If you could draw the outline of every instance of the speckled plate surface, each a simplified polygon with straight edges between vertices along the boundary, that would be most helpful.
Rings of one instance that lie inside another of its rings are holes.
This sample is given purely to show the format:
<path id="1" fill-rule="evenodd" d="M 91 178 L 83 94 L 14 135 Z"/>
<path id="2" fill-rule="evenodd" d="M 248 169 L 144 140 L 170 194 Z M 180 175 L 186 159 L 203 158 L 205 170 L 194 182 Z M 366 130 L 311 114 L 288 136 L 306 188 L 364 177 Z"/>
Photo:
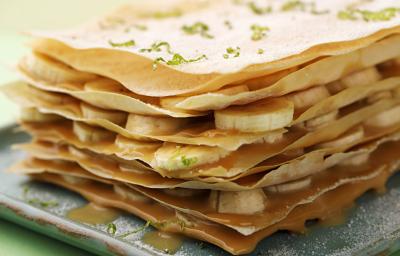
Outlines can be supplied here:
<path id="1" fill-rule="evenodd" d="M 153 249 L 141 242 L 141 238 L 146 230 L 124 239 L 118 239 L 106 233 L 107 225 L 90 226 L 72 221 L 65 217 L 69 210 L 83 205 L 87 202 L 79 195 L 51 185 L 30 181 L 25 177 L 18 176 L 5 173 L 4 170 L 14 162 L 23 157 L 23 153 L 10 150 L 11 144 L 25 141 L 29 139 L 26 134 L 12 132 L 14 128 L 10 127 L 0 130 L 0 217 L 60 240 L 100 255 L 163 255 L 163 253 Z M 387 193 L 379 196 L 371 192 L 366 194 L 357 201 L 357 206 L 350 212 L 348 221 L 342 225 L 333 227 L 322 227 L 313 225 L 306 235 L 298 235 L 281 232 L 276 234 L 260 243 L 253 255 L 388 255 L 400 248 L 400 173 L 389 180 Z M 198 256 L 209 255 L 228 255 L 225 252 L 212 245 L 207 245 L 187 238 L 176 255 L 194 255 Z M 114 223 L 117 227 L 116 236 L 144 225 L 144 221 L 127 214 L 119 217 Z M 58 201 L 58 206 L 42 208 L 28 204 L 24 192 L 25 187 L 29 188 L 28 199 L 39 199 L 45 201 Z"/>

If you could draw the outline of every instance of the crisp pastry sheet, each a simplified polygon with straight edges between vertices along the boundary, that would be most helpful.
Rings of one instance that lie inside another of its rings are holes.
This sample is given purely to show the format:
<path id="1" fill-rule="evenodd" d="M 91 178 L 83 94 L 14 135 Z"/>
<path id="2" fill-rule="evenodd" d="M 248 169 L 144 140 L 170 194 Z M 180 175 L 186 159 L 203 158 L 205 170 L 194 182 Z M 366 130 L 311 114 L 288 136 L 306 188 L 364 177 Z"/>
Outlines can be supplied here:
<path id="1" fill-rule="evenodd" d="M 312 179 L 310 184 L 304 188 L 285 192 L 278 192 L 265 190 L 265 197 L 263 202 L 254 198 L 255 194 L 251 193 L 247 195 L 247 200 L 253 204 L 264 204 L 264 207 L 253 213 L 241 213 L 229 214 L 225 212 L 221 213 L 215 205 L 221 202 L 212 197 L 214 191 L 211 194 L 196 190 L 193 195 L 196 199 L 191 198 L 191 194 L 178 195 L 166 192 L 165 190 L 144 188 L 140 186 L 128 185 L 132 188 L 161 203 L 177 209 L 230 227 L 243 234 L 248 235 L 274 224 L 283 219 L 297 206 L 311 202 L 323 194 L 345 184 L 360 180 L 365 180 L 379 175 L 380 167 L 384 166 L 388 163 L 395 162 L 398 158 L 400 153 L 399 149 L 400 141 L 387 141 L 376 148 L 376 145 L 372 145 L 373 151 L 366 162 L 349 167 L 349 165 L 337 163 L 336 165 L 329 166 L 326 170 L 318 172 L 309 177 Z M 66 174 L 74 172 L 75 169 L 79 173 L 86 172 L 79 168 L 69 168 L 67 162 L 64 166 L 57 161 L 56 162 L 39 160 L 25 163 L 22 169 L 20 165 L 15 170 L 25 173 L 34 173 L 47 171 Z M 104 175 L 98 176 L 98 173 L 91 171 L 95 176 L 102 178 L 124 181 L 118 177 L 118 173 L 108 173 L 109 175 Z M 231 211 L 235 211 L 235 207 L 241 207 L 239 203 L 233 205 Z M 219 192 L 222 193 L 238 193 L 236 192 Z M 170 180 L 166 178 L 166 183 Z M 253 193 L 258 193 L 255 189 Z"/>
<path id="2" fill-rule="evenodd" d="M 149 146 L 145 144 L 140 149 L 140 143 L 131 145 L 137 149 L 130 150 L 129 142 L 121 144 L 119 138 L 115 141 L 105 141 L 95 146 L 89 143 L 80 141 L 72 131 L 71 123 L 65 122 L 58 124 L 41 124 L 27 123 L 23 124 L 26 130 L 39 138 L 57 142 L 65 142 L 82 149 L 87 149 L 103 155 L 115 155 L 122 160 L 139 160 L 146 163 L 163 176 L 188 179 L 197 178 L 209 182 L 214 182 L 232 180 L 273 168 L 292 160 L 303 155 L 282 157 L 278 157 L 285 152 L 312 147 L 316 150 L 319 144 L 329 141 L 339 140 L 339 142 L 332 145 L 328 145 L 318 153 L 322 156 L 340 152 L 355 145 L 372 140 L 396 131 L 400 124 L 393 119 L 394 123 L 387 126 L 372 126 L 362 123 L 380 112 L 397 108 L 396 101 L 385 99 L 378 102 L 359 109 L 350 113 L 326 126 L 311 132 L 296 131 L 287 133 L 281 140 L 274 143 L 246 145 L 213 162 L 197 166 L 192 166 L 179 170 L 167 170 L 158 164 L 157 151 L 162 150 L 170 150 L 167 161 L 176 162 L 182 160 L 175 155 L 179 152 L 168 144 L 161 145 L 157 144 Z M 197 159 L 208 159 L 213 152 L 206 149 L 197 155 Z M 179 153 L 184 156 L 189 158 L 191 153 L 185 151 L 186 146 L 180 146 Z M 347 142 L 340 143 L 340 139 L 344 137 L 356 137 L 359 133 L 361 138 L 355 138 Z M 215 179 L 211 177 L 221 177 Z"/>
<path id="3" fill-rule="evenodd" d="M 138 216 L 146 220 L 150 220 L 153 226 L 164 231 L 180 233 L 215 244 L 233 254 L 243 254 L 251 252 L 259 241 L 279 230 L 304 231 L 305 220 L 316 219 L 325 219 L 335 215 L 344 208 L 352 205 L 355 199 L 370 189 L 381 189 L 390 175 L 398 168 L 399 162 L 395 161 L 383 166 L 373 175 L 369 178 L 359 180 L 339 187 L 320 196 L 312 202 L 298 206 L 284 219 L 265 229 L 263 229 L 251 235 L 245 236 L 229 228 L 206 221 L 180 212 L 151 201 L 145 200 L 136 200 L 141 197 L 125 197 L 118 194 L 114 193 L 112 187 L 90 182 L 74 182 L 72 184 L 66 181 L 69 180 L 53 174 L 35 174 L 31 176 L 36 179 L 56 184 L 77 192 L 81 194 L 89 200 L 103 206 L 114 207 L 125 210 Z M 82 175 L 78 177 L 86 177 Z"/>
<path id="4" fill-rule="evenodd" d="M 361 16 L 353 20 L 343 20 L 338 18 L 338 12 L 345 11 L 352 2 L 346 0 L 334 1 L 319 1 L 315 8 L 328 11 L 322 15 L 315 15 L 310 8 L 302 11 L 295 8 L 290 11 L 282 11 L 285 1 L 276 1 L 271 3 L 273 12 L 263 15 L 255 15 L 245 0 L 241 5 L 228 0 L 214 1 L 190 1 L 194 6 L 203 5 L 199 10 L 187 12 L 179 6 L 182 15 L 160 19 L 150 17 L 138 18 L 136 14 L 142 10 L 141 6 L 130 7 L 126 6 L 105 18 L 71 30 L 47 32 L 31 32 L 36 37 L 45 38 L 33 45 L 34 50 L 47 54 L 77 69 L 102 75 L 118 81 L 135 93 L 151 96 L 165 96 L 212 91 L 232 82 L 274 72 L 304 63 L 319 57 L 347 53 L 367 46 L 388 36 L 399 32 L 399 21 L 395 17 L 383 22 L 366 22 Z M 161 57 L 169 61 L 173 56 L 167 50 L 152 52 L 140 51 L 150 47 L 153 42 L 168 42 L 172 52 L 178 53 L 188 59 L 195 59 L 205 55 L 201 60 L 179 65 L 164 65 L 160 63 L 155 73 L 152 68 L 154 60 Z M 201 20 L 208 28 L 213 38 L 206 38 L 198 34 L 188 35 L 182 31 L 182 26 L 190 26 L 201 18 L 207 20 Z M 356 7 L 365 10 L 379 11 L 396 4 L 391 1 L 378 0 L 371 3 L 362 3 Z M 252 40 L 252 31 L 250 27 L 255 24 L 269 27 L 263 40 Z M 224 59 L 223 55 L 229 47 L 240 47 L 240 57 Z M 126 42 L 135 39 L 135 45 L 131 47 L 112 47 L 111 42 Z M 132 28 L 137 22 L 147 27 L 146 32 Z M 293 26 L 292 18 L 302 20 L 301 26 Z M 265 6 L 265 2 L 255 1 L 256 6 Z M 265 54 L 258 54 L 257 48 L 265 49 Z M 227 19 L 232 25 L 231 30 L 224 23 Z M 237 44 L 232 45 L 233 37 Z M 154 7 L 155 12 L 160 8 Z"/>

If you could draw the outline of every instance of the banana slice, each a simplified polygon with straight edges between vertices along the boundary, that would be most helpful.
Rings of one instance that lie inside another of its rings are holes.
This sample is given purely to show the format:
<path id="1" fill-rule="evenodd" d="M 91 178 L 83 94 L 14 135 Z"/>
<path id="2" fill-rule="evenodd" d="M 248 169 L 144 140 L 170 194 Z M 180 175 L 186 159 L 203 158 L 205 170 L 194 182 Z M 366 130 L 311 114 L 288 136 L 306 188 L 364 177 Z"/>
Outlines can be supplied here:
<path id="1" fill-rule="evenodd" d="M 69 153 L 74 156 L 78 158 L 83 158 L 81 159 L 89 157 L 88 152 L 87 154 L 84 150 L 80 149 L 77 148 L 71 145 L 69 145 L 68 148 Z"/>
<path id="2" fill-rule="evenodd" d="M 214 94 L 233 95 L 249 91 L 249 89 L 247 85 L 236 85 L 238 86 L 234 86 L 216 91 L 210 93 Z M 184 100 L 188 97 L 168 97 L 164 98 L 160 98 L 160 103 L 161 107 L 168 109 L 176 109 L 176 105 L 183 100 Z"/>
<path id="3" fill-rule="evenodd" d="M 238 214 L 247 215 L 256 214 L 261 212 L 265 209 L 266 205 L 266 201 L 267 197 L 262 189 L 256 189 L 250 190 L 237 192 L 225 191 L 212 191 L 209 200 L 212 200 L 211 205 L 216 205 L 216 208 L 219 213 Z"/>
<path id="4" fill-rule="evenodd" d="M 251 91 L 256 90 L 258 90 L 272 85 L 283 78 L 299 69 L 299 67 L 295 67 L 277 72 L 271 74 L 256 78 L 246 81 L 246 85 L 248 86 Z"/>
<path id="5" fill-rule="evenodd" d="M 127 152 L 129 151 L 133 152 L 152 151 L 162 146 L 162 143 L 156 142 L 151 142 L 139 141 L 127 138 L 121 135 L 117 135 L 115 142 L 116 146 L 122 150 Z"/>
<path id="6" fill-rule="evenodd" d="M 306 121 L 304 125 L 307 130 L 314 130 L 316 129 L 327 125 L 332 121 L 336 120 L 339 112 L 336 110 L 312 119 Z"/>
<path id="7" fill-rule="evenodd" d="M 301 91 L 292 93 L 286 96 L 286 98 L 292 102 L 293 102 L 295 110 L 299 110 L 301 111 L 309 107 L 310 107 L 324 99 L 329 97 L 330 95 L 329 91 L 328 90 L 325 86 L 317 86 Z"/>
<path id="8" fill-rule="evenodd" d="M 92 80 L 98 76 L 92 74 L 75 70 L 61 62 L 39 53 L 32 52 L 24 57 L 19 64 L 22 69 L 48 82 L 56 84 L 61 83 L 77 83 Z"/>
<path id="9" fill-rule="evenodd" d="M 143 167 L 138 165 L 135 166 L 132 162 L 131 164 L 120 163 L 119 165 L 119 169 L 123 172 L 128 172 L 139 174 L 147 174 L 150 172 L 148 171 L 143 169 Z"/>
<path id="10" fill-rule="evenodd" d="M 248 92 L 249 90 L 249 89 L 247 85 L 239 85 L 237 86 L 233 86 L 228 88 L 222 89 L 214 92 L 212 93 L 216 93 L 226 95 L 233 95 L 238 94 L 244 92 Z"/>
<path id="11" fill-rule="evenodd" d="M 64 94 L 52 92 L 50 92 L 38 89 L 31 86 L 29 86 L 29 93 L 35 98 L 39 100 L 47 103 L 56 105 L 59 104 L 63 104 L 76 101 L 76 99 Z"/>
<path id="12" fill-rule="evenodd" d="M 359 166 L 366 163 L 369 159 L 370 153 L 366 152 L 351 157 L 340 162 L 339 165 L 346 166 Z M 352 171 L 353 169 L 350 168 L 349 170 Z M 358 170 L 359 169 L 354 169 L 354 170 Z"/>
<path id="13" fill-rule="evenodd" d="M 25 108 L 21 110 L 20 120 L 24 122 L 40 122 L 38 123 L 47 122 L 53 122 L 62 120 L 64 119 L 60 116 L 53 114 L 47 114 L 39 112 L 36 108 Z"/>
<path id="14" fill-rule="evenodd" d="M 134 114 L 130 114 L 127 121 L 126 125 L 126 129 L 134 133 L 144 135 L 158 135 L 171 134 L 176 132 L 183 128 L 189 121 L 187 119 L 167 117 L 162 117 L 146 116 Z"/>
<path id="15" fill-rule="evenodd" d="M 167 194 L 172 196 L 179 197 L 191 197 L 200 195 L 205 193 L 205 190 L 193 189 L 178 188 L 175 188 L 171 189 L 163 189 L 162 191 Z"/>
<path id="16" fill-rule="evenodd" d="M 85 184 L 90 182 L 90 180 L 83 178 L 73 176 L 65 175 L 60 175 L 65 182 L 75 185 L 80 185 Z"/>
<path id="17" fill-rule="evenodd" d="M 83 117 L 87 119 L 104 119 L 121 126 L 125 125 L 127 117 L 127 114 L 122 112 L 116 111 L 107 110 L 99 108 L 89 105 L 85 103 L 81 103 L 81 108 Z"/>
<path id="18" fill-rule="evenodd" d="M 352 129 L 344 134 L 338 138 L 334 140 L 316 145 L 316 148 L 335 148 L 339 147 L 353 144 L 362 140 L 364 136 L 364 130 L 362 126 L 359 126 L 358 128 Z"/>
<path id="19" fill-rule="evenodd" d="M 351 74 L 341 79 L 342 84 L 346 87 L 348 88 L 356 86 L 364 86 L 372 84 L 378 81 L 382 78 L 380 73 L 379 72 L 376 67 L 371 67 L 366 69 L 365 69 Z"/>
<path id="20" fill-rule="evenodd" d="M 392 98 L 392 93 L 389 91 L 380 91 L 382 92 L 378 92 L 372 95 L 367 98 L 367 102 L 370 104 L 372 104 L 378 101 L 383 99 Z"/>
<path id="21" fill-rule="evenodd" d="M 154 165 L 160 168 L 170 171 L 187 170 L 202 165 L 216 162 L 229 154 L 229 151 L 216 147 L 200 146 L 187 145 L 183 146 L 171 143 L 168 143 L 163 146 L 157 150 L 154 156 Z"/>
<path id="22" fill-rule="evenodd" d="M 294 110 L 293 105 L 290 101 L 282 98 L 274 98 L 272 99 L 267 99 L 243 106 L 234 106 L 221 110 L 214 111 L 215 124 L 218 129 L 227 130 L 236 130 L 244 132 L 263 132 L 270 131 L 282 128 L 290 124 L 293 119 Z"/>
<path id="23" fill-rule="evenodd" d="M 290 182 L 282 184 L 271 186 L 264 188 L 264 190 L 268 192 L 279 193 L 288 193 L 304 189 L 309 187 L 311 183 L 312 180 L 311 177 L 306 177 L 306 178 Z"/>
<path id="24" fill-rule="evenodd" d="M 363 123 L 366 125 L 374 127 L 385 127 L 393 125 L 399 122 L 400 122 L 400 105 L 397 105 L 397 106 L 378 114 L 367 120 Z"/>
<path id="25" fill-rule="evenodd" d="M 127 90 L 119 83 L 117 81 L 105 78 L 102 78 L 91 81 L 90 81 L 84 84 L 84 90 L 87 91 L 103 91 L 120 93 L 127 92 Z"/>
<path id="26" fill-rule="evenodd" d="M 335 81 L 330 83 L 329 83 L 325 85 L 328 90 L 332 95 L 337 93 L 345 89 L 346 87 L 339 81 Z"/>
<path id="27" fill-rule="evenodd" d="M 114 185 L 114 192 L 118 195 L 126 199 L 138 202 L 150 202 L 151 200 L 151 199 L 131 189 L 126 188 L 119 185 Z"/>
<path id="28" fill-rule="evenodd" d="M 77 121 L 73 122 L 73 132 L 81 142 L 102 142 L 107 141 L 114 140 L 116 135 L 112 132 L 98 127 L 91 126 L 81 122 L 75 122 Z"/>
<path id="29" fill-rule="evenodd" d="M 282 153 L 284 155 L 290 157 L 297 157 L 305 154 L 305 149 L 303 148 L 296 148 L 298 149 L 294 149 L 288 150 Z"/>

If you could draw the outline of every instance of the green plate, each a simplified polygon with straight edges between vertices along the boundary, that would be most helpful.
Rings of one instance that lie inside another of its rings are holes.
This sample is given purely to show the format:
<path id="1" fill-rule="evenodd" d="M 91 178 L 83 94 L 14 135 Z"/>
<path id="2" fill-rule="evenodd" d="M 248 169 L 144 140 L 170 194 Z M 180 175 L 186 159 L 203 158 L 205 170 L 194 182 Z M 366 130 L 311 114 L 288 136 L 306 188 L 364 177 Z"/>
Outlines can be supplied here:
<path id="1" fill-rule="evenodd" d="M 107 233 L 107 225 L 87 225 L 75 222 L 65 217 L 67 212 L 72 209 L 87 204 L 81 196 L 61 188 L 52 185 L 30 181 L 25 177 L 17 176 L 0 171 L 0 217 L 51 237 L 100 255 L 163 255 L 163 253 L 152 248 L 141 242 L 141 238 L 146 230 L 125 239 L 117 239 Z M 357 206 L 351 211 L 348 221 L 343 225 L 332 227 L 322 227 L 312 224 L 307 235 L 290 234 L 286 232 L 279 232 L 261 242 L 253 254 L 255 256 L 270 255 L 387 255 L 400 249 L 400 173 L 391 178 L 388 184 L 388 192 L 380 197 L 370 191 L 357 201 Z M 26 134 L 13 132 L 13 126 L 0 130 L 0 169 L 4 170 L 16 161 L 24 157 L 23 153 L 9 149 L 11 144 L 27 141 L 29 138 Z M 205 245 L 191 239 L 186 239 L 183 245 L 176 255 L 194 255 L 198 256 L 219 255 L 229 255 L 213 245 Z M 136 229 L 144 225 L 143 221 L 131 215 L 127 214 L 119 217 L 114 223 L 117 227 L 117 235 Z M 58 201 L 58 206 L 44 208 L 36 207 L 25 202 L 23 190 L 29 186 L 29 199 L 35 198 L 45 201 Z"/>

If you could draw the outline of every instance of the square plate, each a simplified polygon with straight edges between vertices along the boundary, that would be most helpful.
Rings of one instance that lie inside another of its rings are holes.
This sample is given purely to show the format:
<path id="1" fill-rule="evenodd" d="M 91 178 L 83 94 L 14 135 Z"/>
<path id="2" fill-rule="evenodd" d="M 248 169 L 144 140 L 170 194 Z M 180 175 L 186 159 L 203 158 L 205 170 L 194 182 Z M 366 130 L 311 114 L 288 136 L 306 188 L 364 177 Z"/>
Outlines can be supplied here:
<path id="1" fill-rule="evenodd" d="M 146 230 L 124 239 L 119 239 L 107 233 L 107 225 L 97 225 L 93 226 L 74 222 L 66 217 L 67 211 L 86 204 L 85 200 L 79 195 L 58 187 L 42 183 L 29 181 L 28 178 L 5 173 L 4 170 L 16 161 L 24 157 L 23 153 L 11 150 L 10 145 L 30 140 L 27 134 L 13 132 L 13 126 L 0 130 L 0 217 L 19 224 L 36 231 L 100 255 L 166 255 L 141 242 L 141 238 Z M 332 227 L 323 227 L 316 225 L 312 225 L 306 235 L 291 234 L 286 232 L 279 232 L 261 242 L 252 255 L 256 256 L 267 255 L 385 255 L 400 249 L 400 173 L 390 179 L 387 193 L 379 196 L 374 193 L 369 192 L 356 201 L 356 205 L 350 213 L 349 218 L 344 224 Z M 198 256 L 213 255 L 223 256 L 229 254 L 212 245 L 204 244 L 188 238 L 176 255 L 194 255 Z M 122 214 L 114 223 L 117 227 L 117 235 L 136 229 L 144 225 L 143 221 L 129 214 Z M 54 207 L 41 208 L 28 204 L 24 195 L 25 187 L 29 187 L 29 197 L 45 201 L 56 200 L 59 204 Z"/>

